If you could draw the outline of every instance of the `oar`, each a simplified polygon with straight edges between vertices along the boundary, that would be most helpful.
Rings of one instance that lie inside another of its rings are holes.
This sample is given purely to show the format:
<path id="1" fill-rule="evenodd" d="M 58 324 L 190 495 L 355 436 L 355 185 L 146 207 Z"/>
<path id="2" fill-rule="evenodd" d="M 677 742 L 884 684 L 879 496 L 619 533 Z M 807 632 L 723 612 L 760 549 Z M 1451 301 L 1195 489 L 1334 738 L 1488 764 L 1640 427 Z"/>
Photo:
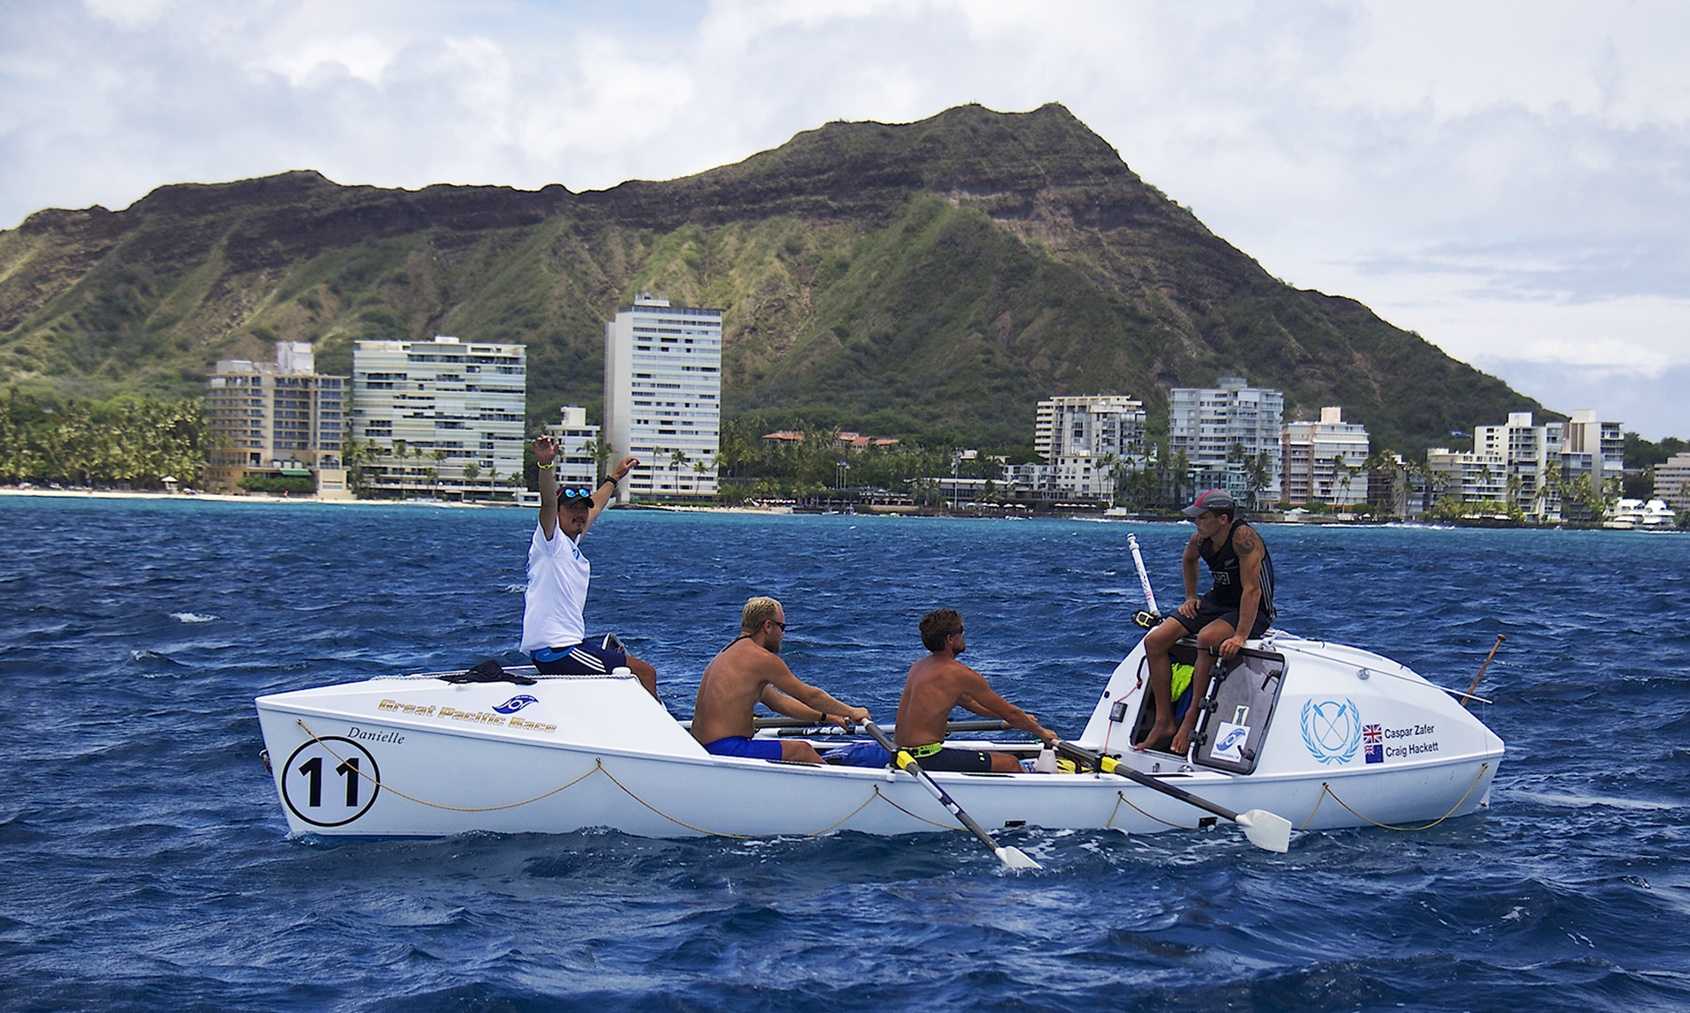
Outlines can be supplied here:
<path id="1" fill-rule="evenodd" d="M 1283 817 L 1263 809 L 1253 809 L 1241 814 L 1121 764 L 1114 758 L 1085 750 L 1068 742 L 1060 742 L 1056 748 L 1071 758 L 1088 763 L 1101 772 L 1117 775 L 1230 821 L 1241 827 L 1251 843 L 1263 849 L 1283 853 L 1288 851 L 1291 823 Z"/>
<path id="2" fill-rule="evenodd" d="M 990 849 L 1005 867 L 1017 870 L 1043 868 L 1038 863 L 1019 849 L 1011 846 L 1001 846 L 940 787 L 907 752 L 896 746 L 880 727 L 871 721 L 864 721 L 863 726 L 874 739 L 893 756 L 897 766 L 915 776 L 940 803 L 958 819 L 970 832 Z"/>
<path id="3" fill-rule="evenodd" d="M 828 727 L 839 728 L 824 721 L 819 722 L 787 717 L 754 717 L 753 728 L 758 730 L 770 728 L 779 729 L 806 729 Z M 987 731 L 1004 730 L 1009 727 L 1007 722 L 1000 719 L 966 719 L 947 722 L 947 731 Z M 894 725 L 887 728 L 895 729 Z"/>
<path id="4" fill-rule="evenodd" d="M 1470 701 L 1473 697 L 1474 692 L 1481 681 L 1488 667 L 1505 639 L 1505 635 L 1497 634 L 1495 642 L 1467 688 L 1462 704 L 1464 708 L 1468 707 Z"/>

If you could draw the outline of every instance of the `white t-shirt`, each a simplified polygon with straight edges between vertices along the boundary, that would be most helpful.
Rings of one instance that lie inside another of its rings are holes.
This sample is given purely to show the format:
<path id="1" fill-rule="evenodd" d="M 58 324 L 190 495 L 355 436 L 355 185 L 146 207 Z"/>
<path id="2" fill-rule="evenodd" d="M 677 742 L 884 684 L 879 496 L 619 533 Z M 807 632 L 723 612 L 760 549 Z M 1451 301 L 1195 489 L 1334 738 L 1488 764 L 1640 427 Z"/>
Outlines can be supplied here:
<path id="1" fill-rule="evenodd" d="M 527 654 L 546 647 L 567 647 L 581 643 L 585 636 L 584 611 L 592 567 L 576 542 L 558 530 L 549 542 L 537 522 L 530 546 L 527 568 L 528 573 L 521 650 Z"/>

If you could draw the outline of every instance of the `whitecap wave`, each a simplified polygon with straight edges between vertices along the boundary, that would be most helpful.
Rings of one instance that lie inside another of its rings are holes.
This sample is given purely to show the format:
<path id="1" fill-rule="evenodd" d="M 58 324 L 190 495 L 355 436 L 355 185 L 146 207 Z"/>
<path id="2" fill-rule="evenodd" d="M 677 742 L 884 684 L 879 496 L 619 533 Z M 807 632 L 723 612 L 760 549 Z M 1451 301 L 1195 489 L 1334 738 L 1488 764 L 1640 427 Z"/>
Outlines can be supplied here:
<path id="1" fill-rule="evenodd" d="M 211 614 L 200 614 L 189 611 L 170 613 L 170 617 L 181 623 L 203 623 L 215 621 L 221 617 Z"/>
<path id="2" fill-rule="evenodd" d="M 513 583 L 504 585 L 503 590 L 508 593 L 524 593 L 526 590 L 526 584 Z"/>

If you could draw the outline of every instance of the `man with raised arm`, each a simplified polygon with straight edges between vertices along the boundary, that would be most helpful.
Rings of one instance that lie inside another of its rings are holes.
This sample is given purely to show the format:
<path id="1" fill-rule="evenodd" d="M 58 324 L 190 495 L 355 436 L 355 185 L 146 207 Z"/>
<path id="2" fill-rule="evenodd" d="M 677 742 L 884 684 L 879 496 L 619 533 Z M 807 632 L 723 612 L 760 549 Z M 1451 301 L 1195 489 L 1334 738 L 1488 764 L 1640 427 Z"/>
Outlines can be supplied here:
<path id="1" fill-rule="evenodd" d="M 1181 756 L 1187 753 L 1201 702 L 1206 694 L 1213 663 L 1212 650 L 1218 649 L 1222 658 L 1232 659 L 1250 638 L 1260 638 L 1275 617 L 1273 567 L 1267 548 L 1254 527 L 1236 517 L 1236 502 L 1222 489 L 1211 489 L 1201 492 L 1183 512 L 1198 527 L 1183 552 L 1182 567 L 1186 596 L 1178 610 L 1148 633 L 1143 640 L 1150 673 L 1150 690 L 1155 708 L 1154 724 L 1144 739 L 1134 745 L 1136 749 L 1166 749 Z M 1176 726 L 1171 691 L 1172 670 L 1169 650 L 1179 638 L 1195 633 L 1199 647 L 1191 683 L 1191 702 L 1182 720 Z M 1196 591 L 1199 559 L 1207 564 L 1213 579 L 1210 590 L 1199 599 Z"/>
<path id="2" fill-rule="evenodd" d="M 540 436 L 533 444 L 539 475 L 540 516 L 529 547 L 521 650 L 528 654 L 540 673 L 586 675 L 606 673 L 625 665 L 656 698 L 656 672 L 650 664 L 627 653 L 613 634 L 590 638 L 585 635 L 584 611 L 592 567 L 578 546 L 581 538 L 614 496 L 616 486 L 639 461 L 626 456 L 597 487 L 577 486 L 558 487 L 555 472 L 558 443 L 552 436 Z"/>
<path id="3" fill-rule="evenodd" d="M 691 732 L 714 755 L 821 763 L 822 758 L 809 743 L 792 740 L 753 739 L 753 709 L 759 701 L 778 713 L 816 723 L 828 721 L 841 724 L 869 720 L 868 710 L 845 704 L 821 690 L 801 682 L 778 656 L 786 627 L 783 606 L 771 597 L 752 597 L 742 609 L 741 633 L 706 666 L 698 691 Z"/>
<path id="4" fill-rule="evenodd" d="M 928 771 L 945 771 L 1022 773 L 1022 768 L 1015 757 L 1005 752 L 942 747 L 951 710 L 959 705 L 980 715 L 1002 719 L 1012 727 L 1024 730 L 1054 746 L 1059 737 L 992 689 L 981 674 L 956 659 L 966 649 L 965 628 L 961 615 L 953 609 L 938 609 L 924 617 L 919 626 L 922 642 L 931 654 L 915 662 L 908 672 L 896 719 L 896 744 Z"/>

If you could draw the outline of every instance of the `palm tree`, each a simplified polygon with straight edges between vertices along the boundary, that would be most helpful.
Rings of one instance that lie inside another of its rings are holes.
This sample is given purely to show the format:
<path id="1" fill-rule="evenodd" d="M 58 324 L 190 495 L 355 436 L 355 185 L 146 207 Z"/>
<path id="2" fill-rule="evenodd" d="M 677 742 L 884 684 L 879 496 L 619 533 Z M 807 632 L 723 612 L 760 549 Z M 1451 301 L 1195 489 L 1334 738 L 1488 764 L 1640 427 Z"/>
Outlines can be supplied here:
<path id="1" fill-rule="evenodd" d="M 1562 479 L 1562 470 L 1559 461 L 1552 458 L 1547 461 L 1533 499 L 1533 512 L 1541 518 L 1550 512 L 1549 507 L 1552 497 L 1555 504 L 1554 512 L 1559 515 L 1559 492 Z"/>
<path id="2" fill-rule="evenodd" d="M 693 462 L 692 466 L 692 470 L 694 474 L 693 485 L 693 490 L 696 495 L 703 476 L 708 469 L 706 464 L 702 459 Z"/>
<path id="3" fill-rule="evenodd" d="M 591 457 L 595 463 L 594 476 L 604 475 L 607 470 L 606 466 L 614 451 L 612 444 L 606 439 L 602 439 L 586 441 L 583 445 L 583 451 Z"/>
<path id="4" fill-rule="evenodd" d="M 402 440 L 394 440 L 391 445 L 391 455 L 398 463 L 396 468 L 390 470 L 395 483 L 400 486 L 401 495 L 403 495 L 403 486 L 405 478 L 405 462 L 409 455 L 409 448 L 406 442 Z"/>
<path id="5" fill-rule="evenodd" d="M 1099 457 L 1098 467 L 1107 477 L 1109 484 L 1108 504 L 1112 509 L 1115 505 L 1117 488 L 1123 464 L 1119 456 L 1112 452 L 1106 452 Z"/>
<path id="6" fill-rule="evenodd" d="M 1246 459 L 1246 480 L 1251 509 L 1259 509 L 1259 494 L 1267 487 L 1270 470 L 1268 452 L 1264 450 Z"/>
<path id="7" fill-rule="evenodd" d="M 679 493 L 678 473 L 687 466 L 688 458 L 685 452 L 677 449 L 671 452 L 669 459 L 669 464 L 672 475 L 672 482 L 675 488 L 675 493 Z"/>

